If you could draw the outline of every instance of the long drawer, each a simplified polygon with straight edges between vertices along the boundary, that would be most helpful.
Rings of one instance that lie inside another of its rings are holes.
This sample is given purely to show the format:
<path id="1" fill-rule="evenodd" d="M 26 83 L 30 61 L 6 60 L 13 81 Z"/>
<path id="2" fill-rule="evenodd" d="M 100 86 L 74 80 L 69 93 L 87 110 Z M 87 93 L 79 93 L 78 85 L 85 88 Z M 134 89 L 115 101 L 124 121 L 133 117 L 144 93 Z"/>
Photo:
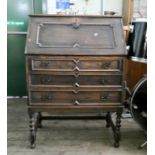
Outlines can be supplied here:
<path id="1" fill-rule="evenodd" d="M 122 85 L 122 75 L 80 75 L 78 78 L 72 75 L 55 75 L 35 74 L 31 74 L 30 77 L 30 85 L 36 85 L 34 86 L 41 85 L 50 85 L 52 86 L 57 85 L 62 86 L 66 85 L 75 86 L 75 85 L 80 86 L 98 85 L 105 86 L 111 86 L 113 85 L 118 86 Z"/>
<path id="2" fill-rule="evenodd" d="M 29 92 L 30 100 L 30 105 L 69 105 L 77 105 L 75 106 L 82 105 L 120 105 L 121 103 L 121 99 L 122 91 L 83 91 L 76 93 L 75 93 L 72 91 L 31 91 Z"/>
<path id="3" fill-rule="evenodd" d="M 61 57 L 52 56 L 46 57 L 48 56 L 39 56 L 37 57 L 30 57 L 28 60 L 31 65 L 29 66 L 31 71 L 39 71 L 64 72 L 68 71 L 72 72 L 94 71 L 112 71 L 121 72 L 122 70 L 122 59 L 118 57 L 90 57 L 92 56 L 85 57 L 87 56 L 81 57 L 69 57 L 59 56 Z"/>

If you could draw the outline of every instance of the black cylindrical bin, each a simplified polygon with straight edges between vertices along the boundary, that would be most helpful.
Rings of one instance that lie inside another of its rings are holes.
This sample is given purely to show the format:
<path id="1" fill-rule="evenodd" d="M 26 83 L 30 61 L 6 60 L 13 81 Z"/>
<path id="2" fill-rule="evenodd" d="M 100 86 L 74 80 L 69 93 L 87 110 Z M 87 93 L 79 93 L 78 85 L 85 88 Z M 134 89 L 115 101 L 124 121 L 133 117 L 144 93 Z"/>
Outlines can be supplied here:
<path id="1" fill-rule="evenodd" d="M 133 21 L 132 23 L 132 27 L 133 27 L 132 31 L 130 31 L 128 42 L 129 50 L 128 56 L 131 58 L 141 59 L 142 58 L 147 59 L 147 36 L 146 38 L 147 34 L 147 24 L 146 20 L 136 20 L 138 21 Z"/>

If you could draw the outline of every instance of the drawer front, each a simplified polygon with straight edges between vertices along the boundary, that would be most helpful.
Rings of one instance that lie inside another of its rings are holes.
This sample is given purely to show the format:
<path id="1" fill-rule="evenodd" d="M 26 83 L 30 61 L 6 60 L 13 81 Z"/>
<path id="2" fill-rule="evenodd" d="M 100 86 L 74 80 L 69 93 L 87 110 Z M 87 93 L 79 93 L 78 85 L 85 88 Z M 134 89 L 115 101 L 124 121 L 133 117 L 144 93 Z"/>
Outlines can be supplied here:
<path id="1" fill-rule="evenodd" d="M 35 105 L 111 105 L 109 104 L 113 105 L 120 104 L 121 102 L 121 96 L 122 92 L 112 91 L 97 91 L 81 92 L 75 93 L 71 91 L 66 92 L 64 91 L 59 92 L 57 91 L 46 91 L 39 92 L 41 91 L 33 91 L 31 92 L 30 93 L 30 104 Z"/>
<path id="2" fill-rule="evenodd" d="M 80 75 L 77 79 L 75 76 L 71 75 L 46 75 L 36 74 L 32 74 L 30 77 L 31 81 L 31 85 L 57 85 L 61 86 L 65 85 L 69 85 L 74 87 L 76 85 L 80 87 L 81 86 L 98 85 L 102 86 L 111 85 L 119 85 L 119 87 L 122 83 L 122 76 L 120 75 L 87 75 Z"/>
<path id="3" fill-rule="evenodd" d="M 107 70 L 115 70 L 113 71 L 117 70 L 120 70 L 121 64 L 120 60 L 114 60 L 106 59 L 108 60 L 104 59 L 102 60 L 86 60 L 80 61 L 78 65 L 81 70 L 104 70 L 102 71 Z"/>
<path id="4" fill-rule="evenodd" d="M 87 57 L 66 57 L 68 58 L 62 57 L 45 57 L 43 58 L 39 57 L 37 58 L 32 58 L 31 67 L 32 65 L 32 70 L 36 70 L 55 71 L 69 71 L 73 72 L 86 71 L 121 71 L 122 69 L 122 59 L 118 58 L 113 58 L 109 57 L 105 58 Z"/>
<path id="5" fill-rule="evenodd" d="M 74 69 L 75 65 L 73 61 L 71 60 L 64 60 L 66 59 L 62 60 L 61 59 L 57 60 L 51 59 L 52 60 L 40 59 L 35 59 L 33 60 L 32 61 L 32 70 L 54 70 L 52 71 L 59 70 L 63 70 L 61 71 L 65 70 L 69 70 L 72 71 Z"/>

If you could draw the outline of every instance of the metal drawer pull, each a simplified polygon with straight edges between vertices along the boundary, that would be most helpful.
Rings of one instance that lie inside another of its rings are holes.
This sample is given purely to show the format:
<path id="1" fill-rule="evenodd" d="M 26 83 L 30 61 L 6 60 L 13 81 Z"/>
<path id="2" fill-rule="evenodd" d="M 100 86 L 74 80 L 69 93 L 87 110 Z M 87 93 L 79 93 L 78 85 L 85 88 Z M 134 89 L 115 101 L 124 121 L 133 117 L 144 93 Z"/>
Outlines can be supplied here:
<path id="1" fill-rule="evenodd" d="M 103 102 L 107 101 L 108 97 L 108 95 L 105 95 L 101 96 L 101 101 L 105 101 Z"/>
<path id="2" fill-rule="evenodd" d="M 108 79 L 102 79 L 101 81 L 103 85 L 107 84 L 111 81 Z"/>
<path id="3" fill-rule="evenodd" d="M 77 105 L 81 104 L 78 102 L 80 101 L 75 100 L 74 104 Z"/>
<path id="4" fill-rule="evenodd" d="M 41 83 L 43 84 L 50 83 L 52 79 L 50 78 L 41 78 Z"/>
<path id="5" fill-rule="evenodd" d="M 51 100 L 52 98 L 53 97 L 47 94 L 45 96 L 44 94 L 41 98 L 41 99 L 46 100 Z"/>
<path id="6" fill-rule="evenodd" d="M 110 62 L 105 62 L 107 63 L 103 63 L 102 67 L 105 69 L 106 69 L 110 68 L 111 64 Z"/>
<path id="7" fill-rule="evenodd" d="M 49 63 L 50 62 L 41 62 L 40 65 L 40 67 L 48 67 Z"/>

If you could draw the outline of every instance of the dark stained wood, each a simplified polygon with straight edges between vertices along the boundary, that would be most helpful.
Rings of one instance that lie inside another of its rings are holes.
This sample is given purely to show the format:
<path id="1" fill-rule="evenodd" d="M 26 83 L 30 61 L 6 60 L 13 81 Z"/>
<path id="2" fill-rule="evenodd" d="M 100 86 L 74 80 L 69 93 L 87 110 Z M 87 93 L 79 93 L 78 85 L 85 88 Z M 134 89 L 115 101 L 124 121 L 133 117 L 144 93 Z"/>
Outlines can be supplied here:
<path id="1" fill-rule="evenodd" d="M 101 17 L 91 16 L 31 16 L 31 22 L 29 25 L 29 33 L 28 33 L 26 46 L 27 46 L 25 53 L 28 54 L 39 54 L 48 55 L 52 54 L 59 55 L 70 55 L 71 52 L 73 56 L 74 55 L 122 55 L 126 54 L 124 36 L 122 26 L 123 28 L 122 21 L 122 17 Z M 80 25 L 78 29 L 75 29 L 73 25 L 76 23 Z M 63 49 L 63 54 L 62 52 Z"/>
<path id="2" fill-rule="evenodd" d="M 41 122 L 44 117 L 41 112 L 50 112 L 60 114 L 74 112 L 76 117 L 76 112 L 84 113 L 93 112 L 107 112 L 107 124 L 110 123 L 114 133 L 115 147 L 119 147 L 120 133 L 119 129 L 120 127 L 120 119 L 123 107 L 123 104 L 125 96 L 124 73 L 124 57 L 126 54 L 122 22 L 120 17 L 76 16 L 38 16 L 30 16 L 29 32 L 27 37 L 26 50 L 26 70 L 28 94 L 29 97 L 28 102 L 28 108 L 30 120 L 30 138 L 31 148 L 35 148 L 35 143 L 37 127 L 41 127 Z M 117 112 L 116 124 L 112 123 L 110 115 L 111 112 Z"/>
<path id="3" fill-rule="evenodd" d="M 120 104 L 121 100 L 120 95 L 121 97 L 121 92 L 114 92 L 116 91 L 110 92 L 98 91 L 92 92 L 94 91 L 89 92 L 85 91 L 87 92 L 62 92 L 64 91 L 58 92 L 60 91 L 45 92 L 41 91 L 39 92 L 35 91 L 37 92 L 31 92 L 31 100 L 30 104 L 35 105 L 61 105 L 76 105 L 75 102 L 78 101 L 79 103 L 79 105 L 101 105 Z"/>
<path id="4" fill-rule="evenodd" d="M 38 112 L 42 111 L 47 112 L 52 112 L 52 114 L 61 114 L 66 113 L 66 114 L 74 112 L 76 114 L 77 111 L 79 113 L 83 114 L 81 113 L 93 112 L 100 113 L 109 111 L 112 112 L 121 111 L 123 107 L 123 105 L 108 105 L 102 106 L 96 105 L 92 106 L 94 105 L 88 106 L 77 106 L 73 105 L 67 106 L 66 105 L 62 106 L 53 106 L 49 105 L 45 106 L 39 105 L 35 105 L 31 106 L 28 106 L 29 111 L 32 112 Z"/>
<path id="5" fill-rule="evenodd" d="M 28 67 L 30 67 L 30 69 L 37 71 L 43 71 L 41 70 L 52 71 L 73 71 L 77 68 L 76 67 L 81 71 L 89 71 L 87 70 L 96 71 L 121 71 L 122 62 L 123 58 L 119 57 L 110 57 L 106 56 L 102 57 L 98 57 L 82 56 L 83 57 L 78 56 L 77 58 L 77 56 L 71 57 L 73 56 L 68 57 L 70 56 L 65 57 L 63 56 L 56 57 L 58 56 L 41 56 L 35 57 L 37 56 L 30 56 L 32 57 L 28 57 L 29 64 L 31 60 L 32 65 Z"/>
<path id="6" fill-rule="evenodd" d="M 54 75 L 36 74 L 32 74 L 30 78 L 31 78 L 31 84 L 34 85 L 49 85 L 53 86 L 57 85 L 61 86 L 66 85 L 74 86 L 76 84 L 80 86 L 98 85 L 106 86 L 109 85 L 116 85 L 120 86 L 122 81 L 122 76 L 120 75 L 112 75 L 114 74 L 108 75 L 80 75 L 77 79 L 75 76 L 71 75 L 63 75 L 64 78 L 62 78 L 62 75 Z"/>

